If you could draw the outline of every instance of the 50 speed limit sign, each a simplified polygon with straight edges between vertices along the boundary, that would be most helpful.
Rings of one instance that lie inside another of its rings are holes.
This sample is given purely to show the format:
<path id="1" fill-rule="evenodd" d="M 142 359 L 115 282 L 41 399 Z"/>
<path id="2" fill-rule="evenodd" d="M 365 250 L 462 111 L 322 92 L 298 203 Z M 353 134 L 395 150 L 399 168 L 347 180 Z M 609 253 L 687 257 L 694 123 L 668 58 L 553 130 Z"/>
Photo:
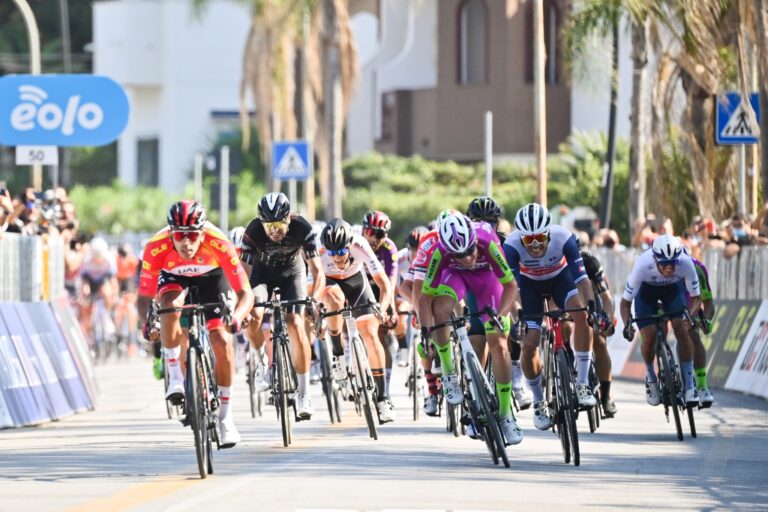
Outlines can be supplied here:
<path id="1" fill-rule="evenodd" d="M 58 146 L 16 146 L 16 165 L 58 165 Z"/>

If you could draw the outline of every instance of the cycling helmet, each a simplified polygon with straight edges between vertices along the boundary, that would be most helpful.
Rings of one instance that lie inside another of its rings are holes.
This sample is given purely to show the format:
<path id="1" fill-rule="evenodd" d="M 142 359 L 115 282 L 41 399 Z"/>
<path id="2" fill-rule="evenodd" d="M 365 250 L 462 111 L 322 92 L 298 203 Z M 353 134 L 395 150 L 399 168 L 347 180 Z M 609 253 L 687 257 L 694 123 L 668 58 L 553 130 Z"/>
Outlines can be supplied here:
<path id="1" fill-rule="evenodd" d="M 391 227 L 391 220 L 386 213 L 379 211 L 370 211 L 363 216 L 362 225 L 363 229 L 369 229 L 380 230 L 387 233 Z"/>
<path id="2" fill-rule="evenodd" d="M 409 234 L 406 239 L 406 245 L 411 248 L 416 248 L 420 245 L 421 240 L 429 231 L 426 227 L 422 226 L 418 226 L 412 230 Z"/>
<path id="3" fill-rule="evenodd" d="M 464 253 L 472 248 L 477 240 L 477 234 L 473 222 L 466 216 L 457 212 L 444 218 L 440 224 L 438 230 L 438 237 L 443 246 L 451 253 L 455 254 L 460 253 Z"/>
<path id="4" fill-rule="evenodd" d="M 454 209 L 450 208 L 441 211 L 437 216 L 434 222 L 434 229 L 439 230 L 440 228 L 441 221 L 447 217 L 458 212 Z"/>
<path id="5" fill-rule="evenodd" d="M 543 206 L 537 203 L 529 203 L 518 210 L 515 219 L 515 228 L 520 231 L 522 235 L 533 235 L 547 233 L 549 232 L 551 218 L 547 209 Z"/>
<path id="6" fill-rule="evenodd" d="M 90 248 L 92 253 L 97 256 L 102 257 L 106 257 L 109 251 L 109 247 L 107 241 L 100 237 L 94 237 L 90 242 Z"/>
<path id="7" fill-rule="evenodd" d="M 321 242 L 326 249 L 336 251 L 343 249 L 349 245 L 353 238 L 353 234 L 352 227 L 345 221 L 339 218 L 335 218 L 326 225 L 321 234 Z"/>
<path id="8" fill-rule="evenodd" d="M 492 197 L 482 196 L 474 199 L 469 203 L 466 214 L 470 219 L 497 222 L 502 214 L 502 209 L 496 201 Z"/>
<path id="9" fill-rule="evenodd" d="M 258 205 L 258 212 L 260 220 L 267 222 L 273 222 L 285 219 L 290 213 L 291 205 L 286 195 L 281 192 L 272 192 L 266 194 L 260 201 Z"/>
<path id="10" fill-rule="evenodd" d="M 192 200 L 182 200 L 171 206 L 167 216 L 167 222 L 171 230 L 184 231 L 192 231 L 201 230 L 207 221 L 207 215 L 205 210 L 199 202 Z"/>
<path id="11" fill-rule="evenodd" d="M 241 226 L 233 227 L 229 232 L 229 238 L 232 242 L 236 249 L 242 249 L 243 245 L 243 239 L 245 232 L 245 227 Z"/>
<path id="12" fill-rule="evenodd" d="M 652 250 L 654 258 L 657 262 L 664 260 L 677 260 L 682 253 L 682 246 L 679 239 L 673 235 L 665 234 L 657 237 L 652 244 Z"/>

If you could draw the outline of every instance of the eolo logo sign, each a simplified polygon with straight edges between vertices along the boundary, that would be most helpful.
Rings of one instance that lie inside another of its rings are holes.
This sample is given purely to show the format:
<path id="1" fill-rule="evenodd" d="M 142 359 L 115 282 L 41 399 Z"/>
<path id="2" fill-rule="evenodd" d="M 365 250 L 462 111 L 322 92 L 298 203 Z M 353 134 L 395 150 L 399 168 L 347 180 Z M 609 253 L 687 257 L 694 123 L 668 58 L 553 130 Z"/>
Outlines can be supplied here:
<path id="1" fill-rule="evenodd" d="M 126 126 L 129 114 L 128 99 L 123 89 L 108 77 L 89 75 L 10 75 L 0 79 L 0 129 L 0 143 L 10 145 L 97 146 L 107 144 L 115 140 Z"/>

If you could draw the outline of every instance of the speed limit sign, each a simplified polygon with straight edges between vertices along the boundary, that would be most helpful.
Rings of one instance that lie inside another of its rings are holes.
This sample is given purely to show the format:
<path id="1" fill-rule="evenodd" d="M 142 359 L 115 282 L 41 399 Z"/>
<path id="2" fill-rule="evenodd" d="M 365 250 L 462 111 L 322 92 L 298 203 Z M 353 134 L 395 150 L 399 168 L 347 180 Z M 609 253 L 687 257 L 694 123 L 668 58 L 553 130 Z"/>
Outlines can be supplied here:
<path id="1" fill-rule="evenodd" d="M 16 146 L 16 165 L 58 165 L 58 146 Z"/>

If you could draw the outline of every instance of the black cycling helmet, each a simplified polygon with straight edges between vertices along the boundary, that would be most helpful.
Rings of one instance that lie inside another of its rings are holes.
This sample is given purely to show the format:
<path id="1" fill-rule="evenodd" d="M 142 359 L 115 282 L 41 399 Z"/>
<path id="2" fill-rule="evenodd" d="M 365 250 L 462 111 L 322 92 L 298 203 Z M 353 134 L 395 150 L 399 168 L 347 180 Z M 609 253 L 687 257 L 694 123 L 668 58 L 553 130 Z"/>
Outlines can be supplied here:
<path id="1" fill-rule="evenodd" d="M 321 241 L 325 249 L 335 251 L 343 249 L 349 245 L 353 238 L 353 233 L 352 228 L 349 223 L 339 218 L 335 218 L 328 223 L 323 229 L 321 236 Z"/>
<path id="2" fill-rule="evenodd" d="M 182 231 L 194 231 L 201 230 L 207 221 L 207 215 L 205 210 L 199 202 L 192 200 L 182 200 L 172 205 L 167 215 L 167 222 L 171 230 Z"/>
<path id="3" fill-rule="evenodd" d="M 260 220 L 267 222 L 273 222 L 285 219 L 290 213 L 291 206 L 289 201 L 285 194 L 281 192 L 272 192 L 266 194 L 260 201 L 258 205 L 258 212 Z"/>
<path id="4" fill-rule="evenodd" d="M 406 245 L 411 248 L 418 248 L 422 238 L 429 232 L 428 228 L 424 226 L 418 226 L 411 231 L 408 235 L 406 239 Z"/>
<path id="5" fill-rule="evenodd" d="M 473 220 L 480 220 L 498 222 L 502 214 L 502 209 L 498 203 L 491 197 L 486 196 L 482 196 L 474 199 L 470 202 L 466 211 L 466 215 Z"/>

